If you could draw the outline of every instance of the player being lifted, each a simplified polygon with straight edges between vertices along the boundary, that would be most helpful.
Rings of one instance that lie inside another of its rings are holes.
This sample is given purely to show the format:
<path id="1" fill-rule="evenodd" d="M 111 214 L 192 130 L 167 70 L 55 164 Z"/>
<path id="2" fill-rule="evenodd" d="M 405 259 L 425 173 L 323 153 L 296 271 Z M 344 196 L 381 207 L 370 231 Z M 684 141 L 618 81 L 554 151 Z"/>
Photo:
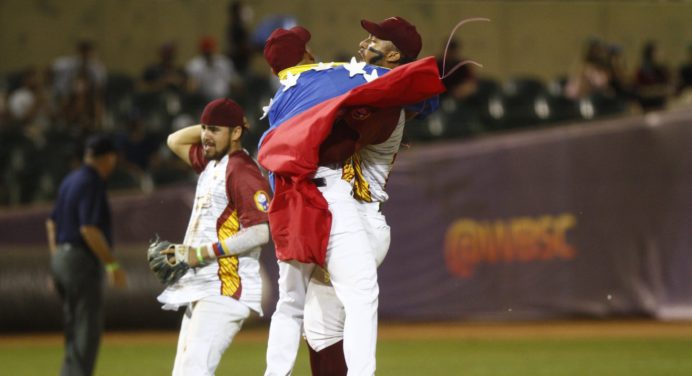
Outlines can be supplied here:
<path id="1" fill-rule="evenodd" d="M 375 264 L 364 227 L 359 217 L 355 201 L 350 194 L 352 188 L 350 183 L 342 179 L 342 163 L 348 154 L 336 163 L 323 163 L 325 154 L 321 153 L 320 164 L 312 180 L 328 205 L 332 220 L 325 264 L 331 273 L 336 292 L 344 304 L 346 313 L 344 326 L 346 339 L 344 347 L 348 353 L 346 360 L 355 374 L 365 375 L 374 374 L 377 319 L 377 300 L 378 290 Z M 292 258 L 283 259 L 279 258 L 279 299 L 271 321 L 268 343 L 266 376 L 291 374 L 297 352 L 301 335 L 303 310 L 307 284 L 316 264 L 300 262 Z M 264 51 L 265 57 L 274 72 L 282 80 L 300 74 L 301 80 L 297 83 L 310 92 L 332 92 L 336 95 L 347 92 L 334 85 L 326 86 L 312 77 L 323 75 L 316 65 L 307 44 L 310 38 L 309 32 L 300 26 L 289 30 L 278 29 L 268 38 Z M 283 100 L 292 88 L 285 85 L 276 95 L 269 113 L 270 127 L 280 123 L 280 119 L 304 106 L 305 98 L 301 97 L 296 100 Z M 333 70 L 352 85 L 348 78 L 348 71 L 342 67 L 334 67 Z M 364 78 L 354 78 L 353 82 L 364 83 Z"/>
<path id="2" fill-rule="evenodd" d="M 239 105 L 230 99 L 217 99 L 206 105 L 201 118 L 201 124 L 184 128 L 170 135 L 167 142 L 170 149 L 199 174 L 191 216 L 182 246 L 176 246 L 176 256 L 192 267 L 176 282 L 166 288 L 158 298 L 164 309 L 175 310 L 185 306 L 172 375 L 213 375 L 224 352 L 252 310 L 261 314 L 260 246 L 268 242 L 269 232 L 266 213 L 269 205 L 268 185 L 255 162 L 242 147 L 241 138 L 248 124 Z"/>

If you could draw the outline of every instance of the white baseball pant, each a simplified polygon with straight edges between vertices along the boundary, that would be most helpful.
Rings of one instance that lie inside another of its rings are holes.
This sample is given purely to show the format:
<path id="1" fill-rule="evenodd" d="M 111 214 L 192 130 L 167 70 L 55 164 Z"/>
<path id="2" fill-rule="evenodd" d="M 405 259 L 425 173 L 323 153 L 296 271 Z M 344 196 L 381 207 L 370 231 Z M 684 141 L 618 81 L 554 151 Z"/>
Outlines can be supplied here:
<path id="1" fill-rule="evenodd" d="M 313 350 L 320 351 L 342 340 L 344 327 L 345 313 L 343 306 L 330 282 L 325 280 L 323 272 L 318 269 L 314 273 L 308 284 L 304 312 L 304 332 L 306 340 Z M 366 231 L 378 266 L 382 263 L 389 249 L 391 236 L 389 227 L 384 216 L 379 210 L 380 203 L 359 203 L 359 208 L 366 227 Z"/>
<path id="2" fill-rule="evenodd" d="M 228 296 L 215 295 L 207 297 L 188 305 L 182 321 L 172 376 L 213 376 L 223 354 L 241 328 L 244 321 L 250 314 L 250 309 L 242 303 Z"/>
<path id="3" fill-rule="evenodd" d="M 358 202 L 351 197 L 351 184 L 341 179 L 341 173 L 325 177 L 326 185 L 319 188 L 328 203 L 332 218 L 332 223 L 326 258 L 326 268 L 330 274 L 335 293 L 343 304 L 345 313 L 344 326 L 344 354 L 350 375 L 373 375 L 376 367 L 377 315 L 379 289 L 377 282 L 376 263 L 358 207 Z M 304 264 L 279 262 L 279 299 L 270 327 L 267 355 L 267 368 L 265 375 L 289 375 L 293 367 L 300 339 L 307 284 L 314 268 Z"/>
<path id="4" fill-rule="evenodd" d="M 303 312 L 305 301 L 305 293 L 310 276 L 315 266 L 314 264 L 305 264 L 293 260 L 284 262 L 279 259 L 278 263 L 279 269 L 279 299 L 271 319 L 266 357 L 267 367 L 264 376 L 283 376 L 290 375 L 293 368 L 299 347 L 303 320 Z"/>

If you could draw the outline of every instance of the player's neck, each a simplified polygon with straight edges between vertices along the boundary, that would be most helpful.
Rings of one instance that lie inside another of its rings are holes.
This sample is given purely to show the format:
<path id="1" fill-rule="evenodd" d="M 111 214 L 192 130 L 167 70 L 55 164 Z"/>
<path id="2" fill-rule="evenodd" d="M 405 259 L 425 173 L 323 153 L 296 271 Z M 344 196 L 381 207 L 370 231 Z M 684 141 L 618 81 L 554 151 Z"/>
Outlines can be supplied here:
<path id="1" fill-rule="evenodd" d="M 237 142 L 231 141 L 230 146 L 228 153 L 229 155 L 234 153 L 234 152 L 242 150 L 242 146 L 240 142 Z"/>

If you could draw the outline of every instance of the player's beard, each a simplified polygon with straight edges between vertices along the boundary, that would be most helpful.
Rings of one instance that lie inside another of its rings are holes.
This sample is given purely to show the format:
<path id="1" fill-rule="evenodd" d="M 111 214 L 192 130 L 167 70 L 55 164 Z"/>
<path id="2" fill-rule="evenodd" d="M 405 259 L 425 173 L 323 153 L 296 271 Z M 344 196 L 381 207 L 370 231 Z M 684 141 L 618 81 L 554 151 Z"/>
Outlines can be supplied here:
<path id="1" fill-rule="evenodd" d="M 230 143 L 224 148 L 219 150 L 216 146 L 216 142 L 214 144 L 209 146 L 209 147 L 204 149 L 204 155 L 206 159 L 211 160 L 217 160 L 217 161 L 223 158 L 228 152 L 230 148 Z"/>

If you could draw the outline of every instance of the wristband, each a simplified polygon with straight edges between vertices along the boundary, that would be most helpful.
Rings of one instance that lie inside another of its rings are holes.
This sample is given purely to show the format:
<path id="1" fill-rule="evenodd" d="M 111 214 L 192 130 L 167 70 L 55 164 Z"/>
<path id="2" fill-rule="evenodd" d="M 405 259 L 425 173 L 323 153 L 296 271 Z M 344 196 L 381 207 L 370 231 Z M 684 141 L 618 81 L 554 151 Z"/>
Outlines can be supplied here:
<path id="1" fill-rule="evenodd" d="M 113 261 L 113 262 L 108 263 L 105 265 L 105 269 L 109 272 L 112 272 L 119 269 L 120 267 L 119 263 L 117 261 Z"/>
<path id="2" fill-rule="evenodd" d="M 196 255 L 199 265 L 203 265 L 205 260 L 204 259 L 201 252 L 202 248 L 201 246 L 196 248 Z"/>
<path id="3" fill-rule="evenodd" d="M 212 243 L 212 249 L 214 253 L 217 257 L 220 257 L 225 255 L 223 247 L 220 242 L 216 242 L 218 243 Z"/>

